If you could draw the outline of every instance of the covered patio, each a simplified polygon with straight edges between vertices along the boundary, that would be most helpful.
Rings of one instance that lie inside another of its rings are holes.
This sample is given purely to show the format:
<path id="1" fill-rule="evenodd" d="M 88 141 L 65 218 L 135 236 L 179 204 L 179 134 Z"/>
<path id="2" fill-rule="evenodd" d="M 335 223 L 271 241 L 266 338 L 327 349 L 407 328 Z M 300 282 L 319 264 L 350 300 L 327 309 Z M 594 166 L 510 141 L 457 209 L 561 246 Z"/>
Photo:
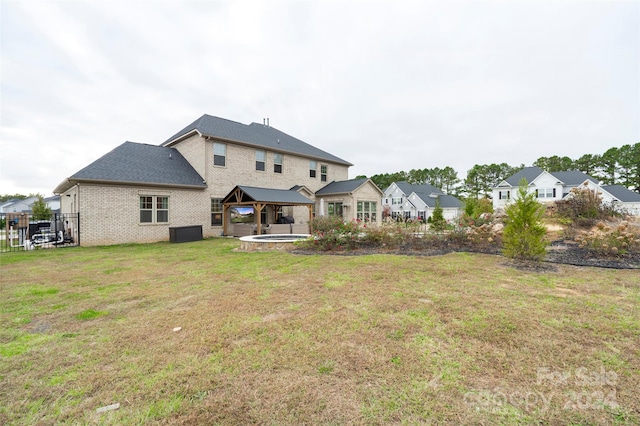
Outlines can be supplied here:
<path id="1" fill-rule="evenodd" d="M 262 188 L 246 186 L 236 186 L 223 200 L 223 217 L 225 218 L 223 224 L 223 235 L 229 235 L 228 226 L 231 224 L 230 219 L 230 209 L 233 207 L 253 207 L 256 229 L 256 233 L 260 235 L 265 224 L 261 223 L 262 218 L 261 214 L 265 208 L 271 207 L 274 212 L 280 207 L 289 206 L 307 206 L 309 213 L 309 226 L 313 218 L 313 211 L 314 201 L 313 201 L 294 190 L 285 190 Z"/>

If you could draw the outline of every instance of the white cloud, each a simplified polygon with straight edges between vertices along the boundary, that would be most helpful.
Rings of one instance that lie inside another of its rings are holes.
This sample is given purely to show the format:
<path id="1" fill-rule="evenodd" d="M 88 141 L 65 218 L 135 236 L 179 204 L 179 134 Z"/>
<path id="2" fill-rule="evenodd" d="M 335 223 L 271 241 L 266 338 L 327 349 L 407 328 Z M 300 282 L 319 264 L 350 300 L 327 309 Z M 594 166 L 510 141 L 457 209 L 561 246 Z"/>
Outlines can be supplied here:
<path id="1" fill-rule="evenodd" d="M 432 167 L 453 166 L 462 178 L 472 165 L 489 163 L 530 164 L 540 156 L 563 155 L 574 157 L 640 141 L 640 4 L 633 2 L 502 2 L 318 2 L 118 2 L 1 2 L 2 69 L 0 193 L 50 192 L 61 181 L 126 140 L 158 144 L 204 113 L 246 123 L 269 117 L 273 126 L 356 164 L 350 176 Z"/>

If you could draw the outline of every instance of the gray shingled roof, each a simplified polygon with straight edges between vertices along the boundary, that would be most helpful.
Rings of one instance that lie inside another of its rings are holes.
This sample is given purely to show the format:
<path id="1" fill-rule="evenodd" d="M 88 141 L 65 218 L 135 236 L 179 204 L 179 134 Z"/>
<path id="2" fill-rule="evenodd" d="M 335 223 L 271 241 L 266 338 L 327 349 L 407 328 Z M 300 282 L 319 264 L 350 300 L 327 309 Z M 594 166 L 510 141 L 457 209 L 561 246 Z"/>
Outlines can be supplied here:
<path id="1" fill-rule="evenodd" d="M 397 187 L 404 193 L 407 195 L 409 195 L 413 192 L 424 194 L 444 194 L 444 192 L 432 185 L 427 183 L 418 185 L 410 184 L 405 181 L 401 181 L 399 182 L 395 182 Z"/>
<path id="2" fill-rule="evenodd" d="M 598 184 L 599 181 L 592 177 L 580 171 L 577 170 L 567 171 L 552 172 L 550 173 L 560 181 L 564 183 L 565 186 L 577 186 L 581 184 L 586 180 L 590 180 L 594 183 Z"/>
<path id="3" fill-rule="evenodd" d="M 174 148 L 130 142 L 126 142 L 74 174 L 55 189 L 54 194 L 63 192 L 77 182 L 88 181 L 161 185 L 168 186 L 182 186 L 200 188 L 207 188 L 202 178 L 182 155 Z"/>
<path id="4" fill-rule="evenodd" d="M 549 173 L 566 186 L 576 186 L 582 184 L 585 180 L 589 180 L 597 184 L 598 182 L 596 179 L 578 170 L 574 170 L 570 171 L 565 171 L 551 172 Z M 532 167 L 526 167 L 518 172 L 505 179 L 508 184 L 512 186 L 519 186 L 520 179 L 525 178 L 529 184 L 544 172 L 544 170 L 536 166 Z"/>
<path id="5" fill-rule="evenodd" d="M 257 123 L 247 125 L 229 120 L 205 114 L 201 117 L 174 135 L 161 145 L 166 146 L 188 134 L 197 131 L 204 136 L 242 143 L 278 152 L 298 154 L 302 156 L 350 166 L 353 164 L 282 132 L 273 127 Z"/>
<path id="6" fill-rule="evenodd" d="M 332 182 L 320 189 L 321 190 L 316 191 L 316 195 L 339 194 L 350 193 L 354 191 L 368 181 L 367 177 L 362 179 L 356 179 L 341 181 L 336 181 Z"/>
<path id="7" fill-rule="evenodd" d="M 263 188 L 247 186 L 237 186 L 224 198 L 224 202 L 233 203 L 229 200 L 234 196 L 236 189 L 240 189 L 244 194 L 243 201 L 252 201 L 270 203 L 297 205 L 304 204 L 314 204 L 313 201 L 294 190 L 286 190 Z"/>
<path id="8" fill-rule="evenodd" d="M 632 191 L 625 187 L 621 185 L 605 185 L 600 187 L 605 190 L 622 202 L 640 202 L 640 194 L 636 192 Z"/>
<path id="9" fill-rule="evenodd" d="M 416 192 L 416 195 L 422 199 L 425 204 L 431 208 L 435 208 L 437 199 L 438 200 L 442 208 L 460 208 L 462 205 L 461 201 L 457 198 L 451 195 L 438 195 L 438 197 L 431 197 L 432 192 L 426 193 L 422 193 Z"/>
<path id="10" fill-rule="evenodd" d="M 541 174 L 545 171 L 536 165 L 532 167 L 526 167 L 516 173 L 505 179 L 508 184 L 515 187 L 519 186 L 520 180 L 523 178 L 525 178 L 529 184 L 534 180 Z"/>

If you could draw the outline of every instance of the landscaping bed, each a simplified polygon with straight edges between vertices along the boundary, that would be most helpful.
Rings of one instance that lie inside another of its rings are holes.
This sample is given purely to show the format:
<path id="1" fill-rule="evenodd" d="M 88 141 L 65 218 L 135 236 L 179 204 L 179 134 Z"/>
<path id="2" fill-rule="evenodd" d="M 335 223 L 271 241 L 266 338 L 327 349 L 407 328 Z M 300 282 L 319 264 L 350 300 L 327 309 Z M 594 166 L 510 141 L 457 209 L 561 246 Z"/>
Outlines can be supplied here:
<path id="1" fill-rule="evenodd" d="M 408 243 L 398 247 L 391 248 L 369 244 L 359 244 L 352 248 L 345 247 L 326 251 L 319 251 L 312 248 L 302 247 L 292 250 L 293 254 L 319 254 L 357 256 L 357 255 L 388 254 L 412 256 L 436 256 L 456 252 L 480 253 L 487 254 L 501 255 L 501 248 L 496 245 L 455 244 L 448 241 L 436 242 L 430 241 L 430 245 L 425 245 Z M 560 264 L 619 269 L 640 269 L 640 253 L 634 252 L 619 254 L 604 253 L 600 251 L 586 248 L 581 248 L 574 241 L 558 240 L 551 243 L 548 247 L 544 262 L 554 264 Z"/>

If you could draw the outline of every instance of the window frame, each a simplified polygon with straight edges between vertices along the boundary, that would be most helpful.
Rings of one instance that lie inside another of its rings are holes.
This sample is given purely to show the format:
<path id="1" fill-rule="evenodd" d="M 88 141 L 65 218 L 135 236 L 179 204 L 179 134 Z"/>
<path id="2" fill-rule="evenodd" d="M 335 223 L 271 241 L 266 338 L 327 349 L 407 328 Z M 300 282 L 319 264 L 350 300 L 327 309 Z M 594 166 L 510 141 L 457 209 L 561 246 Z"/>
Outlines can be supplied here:
<path id="1" fill-rule="evenodd" d="M 344 212 L 343 203 L 342 201 L 338 202 L 331 202 L 327 203 L 327 212 L 328 216 L 344 217 Z"/>
<path id="2" fill-rule="evenodd" d="M 213 163 L 214 167 L 226 167 L 227 148 L 227 144 L 218 142 L 214 142 L 213 145 Z M 221 147 L 223 151 L 222 155 L 221 153 L 216 153 L 216 149 L 217 147 Z M 222 164 L 217 164 L 217 163 L 221 163 Z"/>
<path id="3" fill-rule="evenodd" d="M 312 178 L 316 178 L 317 176 L 317 162 L 314 160 L 310 160 L 309 167 L 309 177 Z"/>
<path id="4" fill-rule="evenodd" d="M 266 171 L 266 151 L 262 150 L 257 150 L 255 151 L 256 155 L 256 171 L 262 171 L 262 172 Z M 259 158 L 259 154 L 262 154 L 262 159 L 260 160 Z"/>
<path id="5" fill-rule="evenodd" d="M 274 153 L 274 173 L 282 174 L 283 173 L 283 169 L 284 155 L 280 153 Z"/>
<path id="6" fill-rule="evenodd" d="M 143 225 L 164 224 L 169 224 L 169 195 L 149 195 L 145 194 L 143 195 L 139 195 L 139 224 Z M 149 217 L 143 217 L 144 214 Z"/>
<path id="7" fill-rule="evenodd" d="M 363 221 L 368 222 L 377 222 L 377 202 L 373 201 L 357 201 L 357 207 L 356 218 Z"/>
<path id="8" fill-rule="evenodd" d="M 223 198 L 211 198 L 211 226 L 223 226 L 224 222 L 224 213 Z M 218 219 L 214 220 L 214 214 L 215 216 L 219 215 L 219 224 Z M 219 207 L 219 209 L 214 209 L 214 207 Z"/>
<path id="9" fill-rule="evenodd" d="M 320 169 L 320 175 L 322 183 L 327 181 L 328 171 L 328 165 L 324 164 L 321 164 Z"/>

